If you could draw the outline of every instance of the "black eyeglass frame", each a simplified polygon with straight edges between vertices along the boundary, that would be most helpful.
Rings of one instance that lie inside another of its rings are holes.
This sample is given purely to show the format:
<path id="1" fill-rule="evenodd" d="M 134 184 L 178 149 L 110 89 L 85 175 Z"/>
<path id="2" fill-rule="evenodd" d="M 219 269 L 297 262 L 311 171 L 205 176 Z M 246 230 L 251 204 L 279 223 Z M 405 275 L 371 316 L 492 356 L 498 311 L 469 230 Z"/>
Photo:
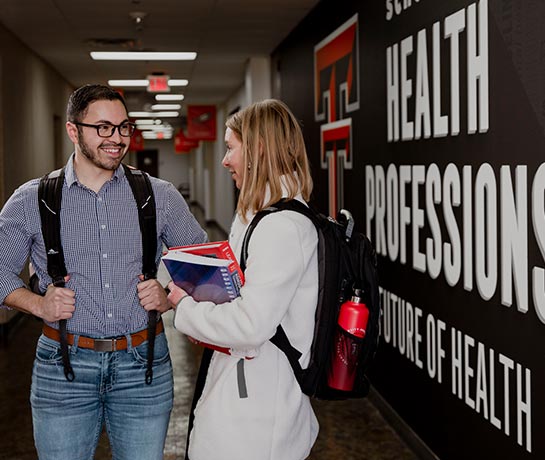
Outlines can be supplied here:
<path id="1" fill-rule="evenodd" d="M 136 124 L 129 122 L 124 122 L 118 125 L 116 125 L 109 123 L 91 124 L 79 122 L 72 122 L 74 125 L 95 128 L 98 136 L 102 138 L 106 138 L 110 137 L 114 135 L 116 128 L 119 133 L 122 137 L 132 137 L 136 129 Z M 120 128 L 125 125 L 132 127 L 132 132 L 128 135 L 123 135 Z M 103 126 L 107 126 L 111 128 L 110 134 L 106 136 L 100 134 L 99 130 Z"/>

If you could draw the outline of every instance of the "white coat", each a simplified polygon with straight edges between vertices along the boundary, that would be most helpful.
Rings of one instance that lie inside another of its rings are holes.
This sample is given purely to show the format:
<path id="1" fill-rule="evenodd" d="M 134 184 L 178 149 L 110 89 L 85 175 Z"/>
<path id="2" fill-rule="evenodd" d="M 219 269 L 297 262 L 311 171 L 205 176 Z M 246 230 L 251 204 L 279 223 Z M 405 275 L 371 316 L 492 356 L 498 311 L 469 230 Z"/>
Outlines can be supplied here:
<path id="1" fill-rule="evenodd" d="M 232 348 L 237 356 L 214 352 L 202 394 L 196 408 L 193 428 L 190 434 L 189 455 L 190 460 L 302 460 L 307 458 L 318 434 L 318 423 L 308 397 L 302 393 L 286 356 L 268 340 L 274 335 L 278 324 L 282 325 L 293 346 L 303 353 L 299 361 L 304 368 L 308 365 L 318 291 L 317 234 L 313 224 L 308 218 L 294 212 L 284 211 L 266 216 L 255 229 L 249 244 L 245 283 L 238 298 L 231 302 L 219 305 L 208 302 L 196 302 L 190 297 L 183 298 L 177 308 L 174 321 L 176 329 L 201 341 Z M 239 258 L 243 239 L 247 225 L 237 216 L 233 223 L 229 239 L 235 253 Z M 237 364 L 240 356 L 256 356 L 243 362 L 247 396 L 240 398 L 237 378 Z"/>

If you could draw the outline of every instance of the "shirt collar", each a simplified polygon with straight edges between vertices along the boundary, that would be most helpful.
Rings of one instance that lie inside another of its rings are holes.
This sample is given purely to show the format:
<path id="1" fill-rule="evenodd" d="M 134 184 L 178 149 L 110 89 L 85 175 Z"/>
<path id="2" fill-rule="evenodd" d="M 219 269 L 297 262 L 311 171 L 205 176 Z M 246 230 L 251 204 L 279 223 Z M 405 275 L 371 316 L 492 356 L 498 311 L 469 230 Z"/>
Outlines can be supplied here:
<path id="1" fill-rule="evenodd" d="M 281 198 L 286 198 L 288 195 L 287 180 L 287 176 L 285 175 L 281 175 L 280 178 L 280 182 L 282 190 L 282 194 Z M 271 197 L 271 193 L 269 184 L 267 183 L 265 195 L 264 199 L 264 203 L 269 201 Z M 295 198 L 298 199 L 302 199 L 302 195 L 301 195 L 300 191 L 296 194 Z M 293 175 L 297 178 L 297 174 L 294 171 Z"/>
<path id="2" fill-rule="evenodd" d="M 75 152 L 73 152 L 69 158 L 66 164 L 65 169 L 65 180 L 68 187 L 71 187 L 75 183 L 79 183 L 76 173 L 74 169 L 74 160 Z M 125 176 L 125 172 L 124 168 L 120 165 L 114 172 L 111 180 L 119 181 L 121 179 Z"/>
<path id="3" fill-rule="evenodd" d="M 288 198 L 288 190 L 286 185 L 287 183 L 287 176 L 285 175 L 280 176 L 280 181 L 282 189 L 282 194 L 281 198 Z M 264 200 L 265 203 L 271 199 L 271 193 L 269 184 L 267 182 Z M 255 214 L 255 212 L 249 209 L 246 215 L 246 219 L 250 222 Z M 300 191 L 296 194 L 294 198 L 304 203 L 304 200 Z M 297 174 L 294 172 L 293 174 L 297 177 Z"/>

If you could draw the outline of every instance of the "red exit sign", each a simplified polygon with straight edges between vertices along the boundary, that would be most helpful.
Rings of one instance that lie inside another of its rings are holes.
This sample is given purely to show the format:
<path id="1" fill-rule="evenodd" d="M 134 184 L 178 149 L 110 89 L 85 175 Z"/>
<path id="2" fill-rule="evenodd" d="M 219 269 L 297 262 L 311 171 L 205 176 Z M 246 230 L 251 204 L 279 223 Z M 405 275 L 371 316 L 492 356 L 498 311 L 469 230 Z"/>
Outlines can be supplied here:
<path id="1" fill-rule="evenodd" d="M 149 82 L 147 90 L 149 92 L 155 93 L 162 92 L 169 92 L 170 88 L 168 84 L 169 76 L 161 75 L 151 75 L 147 77 L 148 82 Z"/>

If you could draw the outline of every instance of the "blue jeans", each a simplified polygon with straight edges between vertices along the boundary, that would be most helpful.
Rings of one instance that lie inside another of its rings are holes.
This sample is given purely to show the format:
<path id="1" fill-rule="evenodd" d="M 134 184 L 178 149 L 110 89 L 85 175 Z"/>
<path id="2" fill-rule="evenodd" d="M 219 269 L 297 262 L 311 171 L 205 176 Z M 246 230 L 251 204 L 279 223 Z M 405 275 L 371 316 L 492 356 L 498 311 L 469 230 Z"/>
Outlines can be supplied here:
<path id="1" fill-rule="evenodd" d="M 163 451 L 173 400 L 173 384 L 172 367 L 165 333 L 156 336 L 153 369 L 153 382 L 146 386 L 145 379 L 148 341 L 133 349 L 130 342 L 127 350 L 112 352 L 98 352 L 77 347 L 77 338 L 70 350 L 70 358 L 75 377 L 74 381 L 68 382 L 64 375 L 59 343 L 42 335 L 38 342 L 32 377 L 31 401 L 35 442 L 40 460 L 92 460 L 104 423 L 109 437 L 113 460 L 159 460 L 163 458 Z"/>

